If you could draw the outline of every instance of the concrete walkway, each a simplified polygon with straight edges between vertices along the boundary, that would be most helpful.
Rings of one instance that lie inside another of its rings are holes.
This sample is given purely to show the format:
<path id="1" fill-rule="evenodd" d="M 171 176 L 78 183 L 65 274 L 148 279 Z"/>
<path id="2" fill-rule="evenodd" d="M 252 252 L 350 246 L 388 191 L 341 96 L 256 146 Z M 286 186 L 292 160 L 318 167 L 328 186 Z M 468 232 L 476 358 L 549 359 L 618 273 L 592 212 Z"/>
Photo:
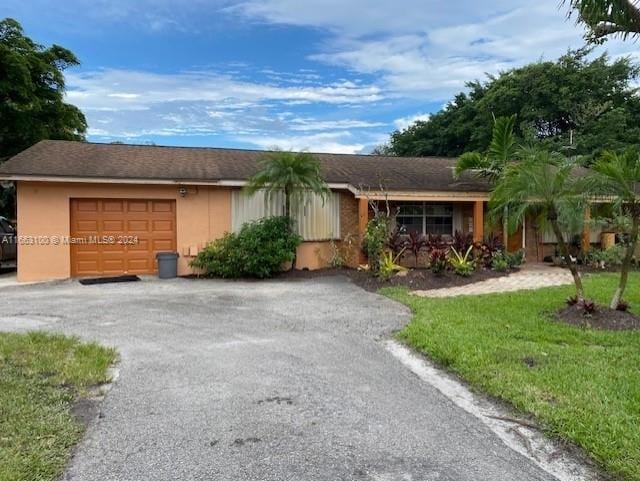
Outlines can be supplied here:
<path id="1" fill-rule="evenodd" d="M 446 297 L 452 297 L 466 295 L 476 295 L 518 291 L 570 284 L 573 282 L 572 276 L 568 270 L 543 264 L 539 264 L 534 263 L 524 265 L 520 270 L 507 276 L 490 279 L 483 281 L 462 286 L 421 291 L 414 291 L 413 294 L 423 297 L 437 298 Z"/>

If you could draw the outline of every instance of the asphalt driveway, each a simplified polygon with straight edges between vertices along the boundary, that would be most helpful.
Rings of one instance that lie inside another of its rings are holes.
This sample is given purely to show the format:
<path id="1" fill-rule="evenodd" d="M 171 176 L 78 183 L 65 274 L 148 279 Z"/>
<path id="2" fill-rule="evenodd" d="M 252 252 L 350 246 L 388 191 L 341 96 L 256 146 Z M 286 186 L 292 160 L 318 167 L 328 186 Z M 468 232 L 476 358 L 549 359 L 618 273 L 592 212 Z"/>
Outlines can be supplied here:
<path id="1" fill-rule="evenodd" d="M 40 329 L 70 333 L 117 347 L 121 355 L 120 376 L 101 407 L 101 415 L 91 426 L 64 478 L 70 480 L 225 480 L 415 480 L 548 480 L 553 478 L 502 443 L 486 426 L 416 377 L 383 348 L 381 341 L 410 319 L 405 307 L 364 291 L 339 277 L 297 281 L 235 282 L 200 280 L 144 281 L 132 284 L 82 286 L 74 282 L 2 288 L 1 297 L 0 330 Z"/>

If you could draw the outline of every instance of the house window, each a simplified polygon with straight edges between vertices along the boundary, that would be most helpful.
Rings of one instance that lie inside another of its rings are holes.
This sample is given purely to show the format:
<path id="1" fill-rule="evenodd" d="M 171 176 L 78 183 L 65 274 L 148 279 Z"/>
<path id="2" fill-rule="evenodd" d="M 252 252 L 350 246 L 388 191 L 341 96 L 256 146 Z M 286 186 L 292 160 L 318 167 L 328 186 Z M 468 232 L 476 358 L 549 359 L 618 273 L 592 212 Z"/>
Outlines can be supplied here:
<path id="1" fill-rule="evenodd" d="M 425 203 L 400 204 L 398 214 L 396 220 L 397 225 L 403 227 L 407 233 L 416 232 L 421 234 L 436 235 L 453 235 L 453 205 L 448 203 L 442 204 Z"/>

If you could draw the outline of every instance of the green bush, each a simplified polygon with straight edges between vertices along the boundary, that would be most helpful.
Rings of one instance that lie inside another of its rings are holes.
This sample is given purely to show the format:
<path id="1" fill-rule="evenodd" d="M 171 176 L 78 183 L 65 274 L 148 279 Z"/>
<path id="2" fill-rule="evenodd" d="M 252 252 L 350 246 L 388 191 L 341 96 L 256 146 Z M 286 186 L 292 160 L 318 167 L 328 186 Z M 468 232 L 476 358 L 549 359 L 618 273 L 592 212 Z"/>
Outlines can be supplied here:
<path id="1" fill-rule="evenodd" d="M 493 254 L 491 262 L 491 269 L 497 272 L 506 272 L 510 268 L 510 264 L 508 260 L 506 255 L 501 251 L 497 251 L 497 252 Z"/>
<path id="2" fill-rule="evenodd" d="M 382 215 L 378 215 L 367 223 L 366 229 L 363 238 L 362 248 L 368 258 L 368 262 L 371 272 L 376 273 L 378 272 L 383 253 L 390 236 L 390 221 L 389 217 Z"/>
<path id="3" fill-rule="evenodd" d="M 622 244 L 617 244 L 605 250 L 597 249 L 593 249 L 588 252 L 585 257 L 585 262 L 589 265 L 598 268 L 608 268 L 621 266 L 625 255 L 625 248 Z"/>
<path id="4" fill-rule="evenodd" d="M 525 256 L 525 249 L 519 249 L 518 251 L 511 253 L 505 252 L 504 257 L 508 265 L 509 270 L 519 266 L 523 264 Z"/>
<path id="5" fill-rule="evenodd" d="M 236 278 L 247 277 L 264 278 L 271 277 L 282 270 L 283 264 L 293 261 L 296 249 L 301 241 L 301 237 L 291 232 L 290 220 L 286 217 L 271 217 L 243 225 L 238 233 L 227 233 L 220 239 L 213 242 L 200 252 L 196 258 L 191 262 L 191 266 L 204 270 L 207 275 L 226 278 Z"/>
<path id="6" fill-rule="evenodd" d="M 475 269 L 475 264 L 472 255 L 473 246 L 470 246 L 464 254 L 458 251 L 453 247 L 450 248 L 449 257 L 449 262 L 455 274 L 464 277 L 470 277 Z"/>

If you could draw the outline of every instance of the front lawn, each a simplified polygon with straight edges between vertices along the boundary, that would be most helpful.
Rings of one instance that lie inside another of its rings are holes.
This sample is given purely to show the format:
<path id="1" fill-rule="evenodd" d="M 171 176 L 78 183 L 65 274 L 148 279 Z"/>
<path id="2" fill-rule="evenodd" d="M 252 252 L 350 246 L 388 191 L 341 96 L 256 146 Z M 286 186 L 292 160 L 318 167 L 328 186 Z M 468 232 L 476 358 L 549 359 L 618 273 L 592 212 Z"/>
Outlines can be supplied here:
<path id="1" fill-rule="evenodd" d="M 532 291 L 441 299 L 430 299 L 411 296 L 405 289 L 385 289 L 384 293 L 410 306 L 416 314 L 410 324 L 398 336 L 443 366 L 457 373 L 472 385 L 491 395 L 504 399 L 521 411 L 534 414 L 549 433 L 571 441 L 583 448 L 609 472 L 627 480 L 640 480 L 640 331 L 605 332 L 566 325 L 553 320 L 553 312 L 564 306 L 564 299 L 572 293 L 572 286 Z M 585 284 L 587 295 L 606 305 L 614 290 L 618 276 L 611 274 L 600 274 L 587 277 Z M 631 277 L 625 299 L 631 304 L 633 313 L 640 314 L 640 274 L 634 273 Z"/>
<path id="2" fill-rule="evenodd" d="M 0 480 L 22 481 L 31 480 L 46 481 L 55 479 L 61 474 L 74 446 L 80 438 L 83 428 L 74 418 L 71 411 L 74 402 L 88 387 L 108 381 L 108 368 L 117 357 L 114 350 L 101 347 L 93 343 L 83 343 L 76 339 L 63 336 L 40 333 L 18 334 L 0 333 Z"/>

